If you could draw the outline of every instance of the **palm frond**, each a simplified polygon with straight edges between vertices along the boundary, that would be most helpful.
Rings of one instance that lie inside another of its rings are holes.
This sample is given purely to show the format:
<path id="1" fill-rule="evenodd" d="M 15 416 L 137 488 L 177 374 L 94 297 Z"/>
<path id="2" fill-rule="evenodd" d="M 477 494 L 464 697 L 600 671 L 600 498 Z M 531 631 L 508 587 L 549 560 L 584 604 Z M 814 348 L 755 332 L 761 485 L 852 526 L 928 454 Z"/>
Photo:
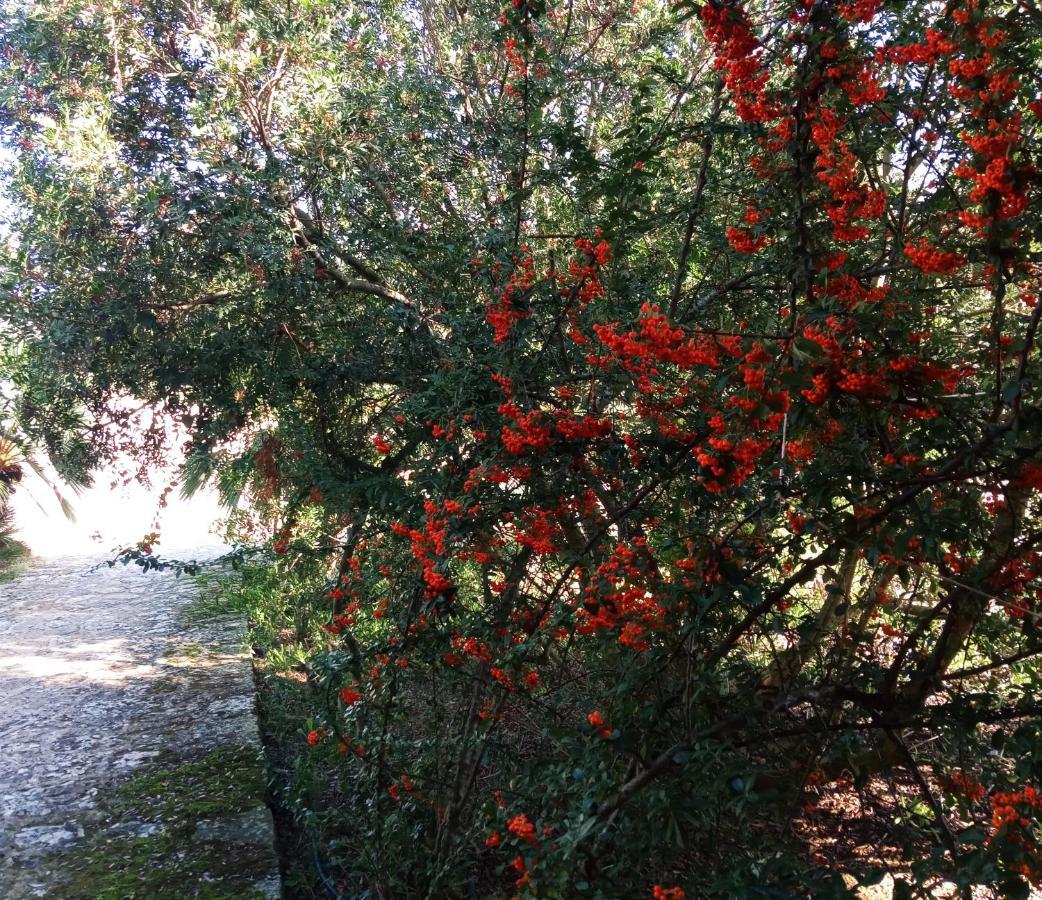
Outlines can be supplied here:
<path id="1" fill-rule="evenodd" d="M 23 461 L 41 480 L 50 490 L 55 497 L 64 516 L 71 522 L 76 522 L 76 516 L 73 506 L 56 483 L 44 469 L 40 462 L 31 456 L 25 456 Z M 67 486 L 76 494 L 81 493 L 82 487 L 72 484 Z"/>
<path id="2" fill-rule="evenodd" d="M 20 471 L 20 462 L 22 461 L 23 453 L 17 444 L 9 438 L 0 436 L 0 472 L 10 472 L 12 473 Z"/>
<path id="3" fill-rule="evenodd" d="M 5 496 L 0 498 L 0 546 L 4 545 L 12 536 L 15 528 L 14 513 Z"/>
<path id="4" fill-rule="evenodd" d="M 215 472 L 215 464 L 207 448 L 195 448 L 186 457 L 180 468 L 180 494 L 184 499 L 188 499 L 206 485 Z"/>

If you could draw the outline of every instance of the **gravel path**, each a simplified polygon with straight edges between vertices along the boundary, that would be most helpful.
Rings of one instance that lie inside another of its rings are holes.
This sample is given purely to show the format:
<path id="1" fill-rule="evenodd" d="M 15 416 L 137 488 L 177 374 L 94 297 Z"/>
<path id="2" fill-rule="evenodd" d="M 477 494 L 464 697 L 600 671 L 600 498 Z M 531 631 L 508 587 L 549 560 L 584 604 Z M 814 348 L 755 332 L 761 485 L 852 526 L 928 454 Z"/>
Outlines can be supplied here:
<path id="1" fill-rule="evenodd" d="M 143 572 L 135 566 L 95 569 L 91 559 L 40 563 L 12 581 L 0 585 L 0 898 L 28 897 L 278 897 L 279 886 L 270 813 L 263 802 L 264 770 L 255 716 L 251 665 L 242 648 L 242 623 L 235 617 L 200 616 L 200 588 L 192 579 L 167 572 Z"/>

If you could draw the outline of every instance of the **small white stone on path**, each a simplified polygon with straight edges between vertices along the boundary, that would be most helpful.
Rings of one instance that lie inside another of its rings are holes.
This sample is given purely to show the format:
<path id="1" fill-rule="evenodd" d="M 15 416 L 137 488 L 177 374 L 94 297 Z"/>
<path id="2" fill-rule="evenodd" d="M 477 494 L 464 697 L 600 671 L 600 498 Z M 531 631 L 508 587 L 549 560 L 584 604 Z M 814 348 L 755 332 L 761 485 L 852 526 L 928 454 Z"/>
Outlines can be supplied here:
<path id="1" fill-rule="evenodd" d="M 140 822 L 127 822 L 118 824 L 109 829 L 112 834 L 125 835 L 138 838 L 145 837 L 150 837 L 161 833 L 164 829 L 162 825 L 158 823 Z"/>
<path id="2" fill-rule="evenodd" d="M 125 771 L 137 768 L 147 762 L 155 759 L 161 755 L 159 751 L 133 751 L 121 755 L 113 761 L 114 768 L 119 771 Z"/>
<path id="3" fill-rule="evenodd" d="M 57 826 L 39 826 L 24 828 L 17 832 L 14 837 L 14 846 L 20 850 L 49 851 L 70 845 L 83 836 L 83 827 L 68 825 Z"/>

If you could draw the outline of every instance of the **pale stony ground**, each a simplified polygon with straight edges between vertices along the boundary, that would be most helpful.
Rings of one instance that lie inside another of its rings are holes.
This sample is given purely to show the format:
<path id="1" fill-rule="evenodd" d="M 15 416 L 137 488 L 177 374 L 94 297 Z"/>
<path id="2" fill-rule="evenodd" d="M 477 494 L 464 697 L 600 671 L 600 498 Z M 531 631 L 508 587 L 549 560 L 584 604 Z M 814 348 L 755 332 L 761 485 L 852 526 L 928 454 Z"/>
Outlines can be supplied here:
<path id="1" fill-rule="evenodd" d="M 89 862 L 99 846 L 121 847 L 120 838 L 147 838 L 162 832 L 165 824 L 143 808 L 137 820 L 114 822 L 107 804 L 121 784 L 151 771 L 176 769 L 225 748 L 254 747 L 261 760 L 250 662 L 242 648 L 242 622 L 226 618 L 199 624 L 190 607 L 200 591 L 192 579 L 169 572 L 143 572 L 136 566 L 94 569 L 97 558 L 41 562 L 0 588 L 0 897 L 10 900 L 26 897 L 79 897 L 69 870 Z M 228 818 L 208 817 L 195 823 L 195 847 L 248 860 L 249 871 L 235 873 L 234 890 L 221 892 L 222 877 L 189 865 L 200 885 L 184 881 L 171 896 L 278 896 L 279 884 L 270 813 L 259 795 Z"/>

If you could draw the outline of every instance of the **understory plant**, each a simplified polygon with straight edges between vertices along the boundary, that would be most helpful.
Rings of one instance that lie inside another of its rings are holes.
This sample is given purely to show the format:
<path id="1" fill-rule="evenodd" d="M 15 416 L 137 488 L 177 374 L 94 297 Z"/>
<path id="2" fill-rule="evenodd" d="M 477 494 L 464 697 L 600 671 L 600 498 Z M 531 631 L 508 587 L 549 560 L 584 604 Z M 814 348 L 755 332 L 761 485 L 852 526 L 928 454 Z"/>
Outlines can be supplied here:
<path id="1" fill-rule="evenodd" d="M 68 472 L 83 472 L 122 445 L 118 404 L 135 395 L 187 429 L 186 490 L 212 480 L 233 505 L 236 538 L 266 551 L 271 573 L 308 612 L 293 628 L 313 706 L 299 726 L 304 764 L 322 771 L 309 816 L 328 890 L 349 897 L 840 897 L 889 876 L 896 895 L 1024 896 L 1042 881 L 1039 598 L 1042 569 L 1042 404 L 1039 343 L 1042 12 L 1033 0 L 514 0 L 506 5 L 435 0 L 177 0 L 22 3 L 2 25 L 2 132 L 15 150 L 2 312 L 23 429 Z M 142 457 L 168 452 L 158 431 L 139 442 Z"/>

